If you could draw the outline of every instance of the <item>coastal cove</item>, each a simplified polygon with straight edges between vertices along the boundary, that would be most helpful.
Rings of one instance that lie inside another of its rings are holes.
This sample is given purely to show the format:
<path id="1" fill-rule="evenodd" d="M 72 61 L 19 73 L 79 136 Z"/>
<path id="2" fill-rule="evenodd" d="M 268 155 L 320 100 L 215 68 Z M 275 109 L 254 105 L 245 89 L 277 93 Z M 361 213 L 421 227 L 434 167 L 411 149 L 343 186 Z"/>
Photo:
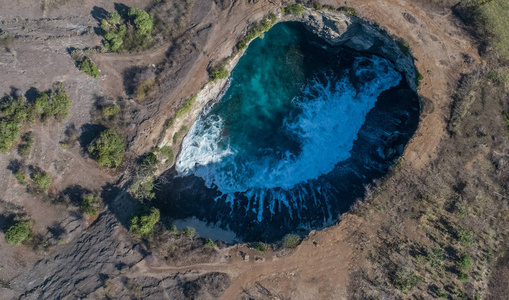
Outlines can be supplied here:
<path id="1" fill-rule="evenodd" d="M 347 47 L 330 45 L 298 22 L 284 22 L 276 25 L 262 37 L 254 40 L 233 70 L 225 94 L 206 107 L 185 138 L 174 168 L 162 176 L 170 179 L 158 193 L 154 203 L 162 212 L 174 219 L 196 218 L 232 230 L 240 240 L 254 241 L 258 240 L 273 241 L 290 232 L 307 231 L 329 225 L 337 220 L 338 215 L 348 210 L 355 199 L 363 195 L 364 185 L 386 174 L 394 159 L 402 154 L 405 145 L 416 130 L 419 116 L 419 99 L 390 60 L 373 54 L 353 50 Z"/>

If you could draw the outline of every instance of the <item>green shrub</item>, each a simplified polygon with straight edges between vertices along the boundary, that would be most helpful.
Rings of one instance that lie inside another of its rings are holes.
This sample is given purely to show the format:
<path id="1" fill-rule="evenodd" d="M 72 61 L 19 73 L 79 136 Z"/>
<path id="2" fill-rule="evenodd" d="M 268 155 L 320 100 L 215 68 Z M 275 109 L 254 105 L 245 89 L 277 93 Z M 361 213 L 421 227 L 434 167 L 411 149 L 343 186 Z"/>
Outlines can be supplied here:
<path id="1" fill-rule="evenodd" d="M 18 153 L 21 157 L 26 158 L 30 155 L 31 150 L 34 144 L 34 137 L 32 132 L 28 132 L 23 135 L 21 139 L 22 143 L 21 142 L 18 146 Z"/>
<path id="2" fill-rule="evenodd" d="M 116 115 L 120 112 L 120 107 L 117 105 L 113 104 L 111 105 L 105 106 L 102 111 L 103 115 L 107 117 L 115 116 Z"/>
<path id="3" fill-rule="evenodd" d="M 142 167 L 142 168 L 151 172 L 155 171 L 156 165 L 157 167 L 158 161 L 157 156 L 153 153 L 151 152 L 144 154 L 141 160 L 140 164 Z"/>
<path id="4" fill-rule="evenodd" d="M 408 269 L 400 268 L 394 274 L 392 278 L 392 282 L 396 288 L 402 291 L 404 291 L 412 289 L 419 282 L 423 279 L 417 276 L 416 276 L 414 272 Z"/>
<path id="5" fill-rule="evenodd" d="M 130 219 L 129 226 L 129 231 L 139 237 L 143 237 L 148 235 L 152 233 L 155 225 L 160 219 L 160 213 L 158 209 L 154 208 L 149 209 L 145 208 L 140 210 Z"/>
<path id="6" fill-rule="evenodd" d="M 254 249 L 265 253 L 267 250 L 267 245 L 261 242 L 257 242 L 259 243 L 255 243 L 253 246 Z"/>
<path id="7" fill-rule="evenodd" d="M 10 227 L 8 229 L 5 235 L 5 240 L 7 244 L 14 245 L 19 245 L 29 237 L 32 225 L 30 221 L 18 221 Z"/>
<path id="8" fill-rule="evenodd" d="M 197 95 L 195 95 L 185 101 L 176 113 L 175 116 L 175 118 L 179 118 L 185 114 L 190 111 L 197 98 Z"/>
<path id="9" fill-rule="evenodd" d="M 95 64 L 90 58 L 86 57 L 84 57 L 83 60 L 78 63 L 78 69 L 83 72 L 95 78 L 98 78 L 99 76 L 99 72 L 96 65 Z"/>
<path id="10" fill-rule="evenodd" d="M 137 30 L 137 34 L 142 35 L 149 35 L 152 33 L 153 25 L 153 21 L 149 14 L 146 12 L 137 8 L 131 7 L 128 11 L 128 15 L 132 18 Z"/>
<path id="11" fill-rule="evenodd" d="M 252 40 L 264 33 L 264 32 L 269 30 L 275 23 L 277 20 L 277 16 L 273 14 L 269 14 L 269 16 L 268 17 L 263 19 L 259 22 L 254 23 L 251 27 L 247 32 L 245 37 L 237 44 L 237 48 L 240 50 L 247 48 L 247 44 Z"/>
<path id="12" fill-rule="evenodd" d="M 19 183 L 24 183 L 26 180 L 26 176 L 24 171 L 20 168 L 15 174 L 15 177 Z"/>
<path id="13" fill-rule="evenodd" d="M 80 209 L 83 213 L 84 214 L 89 216 L 93 216 L 97 215 L 99 210 L 100 210 L 102 200 L 101 199 L 101 198 L 92 194 L 89 194 L 83 198 L 81 203 L 80 205 Z"/>
<path id="14" fill-rule="evenodd" d="M 42 114 L 46 111 L 49 104 L 49 96 L 47 93 L 41 92 L 40 92 L 37 97 L 35 103 L 35 109 L 36 113 L 41 114 Z"/>
<path id="15" fill-rule="evenodd" d="M 466 254 L 462 256 L 459 261 L 459 265 L 461 269 L 462 270 L 466 271 L 470 270 L 473 265 L 473 261 L 470 255 Z"/>
<path id="16" fill-rule="evenodd" d="M 88 149 L 89 152 L 93 158 L 97 160 L 100 166 L 105 166 L 111 168 L 115 168 L 119 166 L 122 161 L 124 149 L 125 145 L 121 138 L 112 130 L 108 129 L 100 133 L 98 137 L 92 141 Z"/>
<path id="17" fill-rule="evenodd" d="M 282 241 L 282 243 L 283 247 L 289 249 L 293 249 L 297 247 L 300 244 L 301 240 L 300 236 L 296 234 L 289 234 L 285 235 Z"/>
<path id="18" fill-rule="evenodd" d="M 139 200 L 148 199 L 152 199 L 155 197 L 155 193 L 153 192 L 154 184 L 154 177 L 152 176 L 146 176 L 148 177 L 138 179 L 134 181 L 129 189 L 129 193 L 135 198 Z"/>
<path id="19" fill-rule="evenodd" d="M 458 235 L 458 239 L 462 245 L 467 246 L 469 246 L 473 244 L 474 242 L 473 237 L 474 235 L 472 231 L 459 228 L 457 233 Z"/>
<path id="20" fill-rule="evenodd" d="M 153 80 L 155 79 L 147 79 L 138 85 L 135 92 L 137 100 L 139 101 L 143 101 L 148 95 L 155 81 Z"/>
<path id="21" fill-rule="evenodd" d="M 104 44 L 106 48 L 113 52 L 136 51 L 145 49 L 152 40 L 153 20 L 148 13 L 139 9 L 130 7 L 127 13 L 128 19 L 122 19 L 119 13 L 115 12 L 111 13 L 107 18 L 101 20 L 101 27 L 104 40 Z"/>
<path id="22" fill-rule="evenodd" d="M 36 170 L 32 175 L 32 177 L 34 181 L 42 190 L 47 191 L 49 188 L 51 184 L 52 180 L 51 176 L 45 172 L 44 172 L 40 170 Z"/>
<path id="23" fill-rule="evenodd" d="M 337 10 L 342 13 L 354 16 L 357 16 L 357 12 L 356 12 L 355 8 L 351 7 L 349 7 L 343 6 L 345 7 L 341 7 Z"/>
<path id="24" fill-rule="evenodd" d="M 304 7 L 302 5 L 298 4 L 291 4 L 282 9 L 282 12 L 285 14 L 290 14 L 296 16 L 298 16 L 304 13 L 305 11 Z"/>
<path id="25" fill-rule="evenodd" d="M 428 253 L 427 258 L 430 263 L 431 267 L 436 268 L 442 265 L 444 258 L 444 253 L 443 249 L 437 246 L 436 248 L 430 251 L 428 249 Z"/>
<path id="26" fill-rule="evenodd" d="M 217 80 L 222 79 L 228 78 L 229 74 L 229 72 L 226 68 L 225 65 L 221 65 L 211 70 L 209 76 L 209 80 L 212 81 L 212 82 Z"/>
<path id="27" fill-rule="evenodd" d="M 215 245 L 215 243 L 209 238 L 207 238 L 204 240 L 204 244 L 205 246 L 213 248 Z"/>
<path id="28" fill-rule="evenodd" d="M 68 115 L 69 111 L 71 102 L 67 93 L 60 88 L 55 91 L 50 91 L 48 96 L 48 93 L 39 93 L 35 103 L 35 112 L 41 113 L 46 117 L 54 117 L 58 120 L 64 120 Z"/>
<path id="29" fill-rule="evenodd" d="M 6 119 L 2 119 L 1 121 L 0 119 L 0 151 L 3 152 L 7 152 L 9 151 L 11 146 L 17 141 L 19 132 L 19 124 L 11 120 Z"/>
<path id="30" fill-rule="evenodd" d="M 181 231 L 185 234 L 186 237 L 190 238 L 194 238 L 197 234 L 196 229 L 192 227 L 187 227 Z"/>
<path id="31" fill-rule="evenodd" d="M 467 281 L 469 279 L 469 275 L 465 273 L 461 272 L 458 275 L 458 279 L 462 281 Z"/>
<path id="32" fill-rule="evenodd" d="M 2 106 L 1 109 L 4 114 L 10 117 L 15 123 L 22 124 L 30 118 L 28 117 L 34 113 L 32 113 L 33 107 L 29 104 L 24 96 L 19 96 L 14 99 L 10 96 Z"/>
<path id="33" fill-rule="evenodd" d="M 172 149 L 168 146 L 166 145 L 160 148 L 160 153 L 166 157 L 168 158 L 166 159 L 172 160 L 174 156 Z"/>

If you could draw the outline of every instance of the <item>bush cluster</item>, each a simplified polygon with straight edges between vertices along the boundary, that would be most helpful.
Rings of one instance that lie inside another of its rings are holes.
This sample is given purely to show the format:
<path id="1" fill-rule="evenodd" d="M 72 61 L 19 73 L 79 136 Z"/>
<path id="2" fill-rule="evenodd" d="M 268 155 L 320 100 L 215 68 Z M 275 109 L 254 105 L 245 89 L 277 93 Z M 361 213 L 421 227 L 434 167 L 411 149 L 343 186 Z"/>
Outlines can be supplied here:
<path id="1" fill-rule="evenodd" d="M 259 22 L 254 23 L 251 27 L 247 32 L 245 37 L 237 44 L 237 48 L 240 50 L 247 48 L 248 43 L 252 40 L 259 36 L 270 29 L 275 23 L 277 20 L 277 16 L 271 13 L 268 17 L 263 19 Z"/>
<path id="2" fill-rule="evenodd" d="M 97 67 L 93 61 L 89 58 L 88 57 L 84 57 L 81 61 L 78 62 L 78 69 L 83 72 L 95 78 L 98 78 L 99 76 L 99 72 Z"/>
<path id="3" fill-rule="evenodd" d="M 102 199 L 99 197 L 92 194 L 89 194 L 84 197 L 83 197 L 82 201 L 80 205 L 80 209 L 82 213 L 89 216 L 93 216 L 97 215 L 101 207 Z"/>
<path id="4" fill-rule="evenodd" d="M 185 101 L 176 113 L 175 116 L 175 118 L 179 118 L 185 114 L 190 111 L 197 98 L 197 95 L 195 95 Z"/>
<path id="5" fill-rule="evenodd" d="M 54 117 L 58 120 L 64 120 L 68 115 L 69 111 L 71 102 L 67 93 L 65 92 L 59 87 L 56 91 L 40 92 L 35 101 L 35 112 L 42 115 L 45 118 Z"/>
<path id="6" fill-rule="evenodd" d="M 143 101 L 148 95 L 154 84 L 155 80 L 151 78 L 146 80 L 145 80 L 138 85 L 135 92 L 137 100 L 139 101 Z"/>
<path id="7" fill-rule="evenodd" d="M 158 209 L 154 208 L 149 209 L 147 208 L 143 208 L 138 211 L 130 220 L 129 225 L 129 231 L 139 237 L 144 237 L 151 234 L 153 232 L 155 224 L 160 221 L 160 213 Z"/>
<path id="8" fill-rule="evenodd" d="M 212 69 L 211 70 L 209 76 L 209 80 L 212 82 L 216 81 L 216 80 L 228 78 L 229 74 L 229 72 L 224 64 L 222 64 Z"/>
<path id="9" fill-rule="evenodd" d="M 34 181 L 42 190 L 47 191 L 51 185 L 52 179 L 50 175 L 41 170 L 35 170 L 32 175 L 32 178 Z"/>
<path id="10" fill-rule="evenodd" d="M 111 117 L 116 115 L 121 112 L 119 111 L 121 110 L 119 106 L 114 104 L 110 105 L 108 105 L 104 107 L 103 106 L 102 112 L 105 117 Z"/>
<path id="11" fill-rule="evenodd" d="M 34 138 L 34 134 L 32 132 L 28 132 L 23 135 L 21 139 L 21 143 L 18 146 L 18 153 L 21 157 L 26 158 L 30 155 L 31 150 L 35 142 Z"/>
<path id="12" fill-rule="evenodd" d="M 10 227 L 8 229 L 5 235 L 5 240 L 7 244 L 14 245 L 19 245 L 29 237 L 32 224 L 30 221 L 17 221 Z"/>
<path id="13" fill-rule="evenodd" d="M 98 137 L 94 139 L 88 148 L 88 151 L 93 158 L 97 160 L 100 166 L 105 166 L 111 168 L 115 168 L 119 166 L 122 161 L 125 146 L 123 140 L 113 130 L 107 129 L 100 133 Z"/>
<path id="14" fill-rule="evenodd" d="M 145 49 L 150 43 L 152 39 L 153 20 L 148 13 L 143 10 L 132 7 L 127 10 L 127 19 L 123 19 L 118 12 L 109 13 L 109 16 L 101 21 L 101 28 L 104 38 L 104 44 L 106 48 L 113 52 L 136 51 Z"/>
<path id="15" fill-rule="evenodd" d="M 304 13 L 305 11 L 304 7 L 300 4 L 291 4 L 281 9 L 284 14 L 290 14 L 296 16 L 298 16 Z"/>

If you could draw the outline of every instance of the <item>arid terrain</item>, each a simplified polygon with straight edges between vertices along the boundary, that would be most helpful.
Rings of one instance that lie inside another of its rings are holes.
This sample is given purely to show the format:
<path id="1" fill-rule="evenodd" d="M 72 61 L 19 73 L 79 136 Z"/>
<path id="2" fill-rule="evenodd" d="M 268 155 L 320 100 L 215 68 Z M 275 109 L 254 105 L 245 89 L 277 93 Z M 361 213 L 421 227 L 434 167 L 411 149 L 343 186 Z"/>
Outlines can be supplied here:
<path id="1" fill-rule="evenodd" d="M 129 232 L 129 220 L 141 202 L 150 206 L 150 200 L 137 200 L 127 191 L 142 175 L 139 159 L 155 147 L 169 145 L 176 155 L 184 135 L 178 133 L 192 124 L 202 107 L 196 107 L 173 123 L 173 118 L 185 101 L 205 88 L 219 93 L 226 79 L 209 82 L 209 71 L 232 57 L 229 68 L 238 59 L 236 45 L 252 24 L 273 13 L 283 20 L 294 18 L 281 12 L 291 1 L 277 0 L 120 0 L 116 3 L 98 0 L 70 0 L 14 1 L 0 0 L 0 93 L 5 96 L 23 94 L 30 101 L 59 82 L 72 100 L 68 116 L 62 121 L 55 119 L 39 120 L 23 126 L 22 132 L 32 132 L 35 138 L 31 152 L 23 158 L 17 151 L 19 140 L 5 153 L 0 153 L 0 299 L 439 299 L 503 299 L 507 297 L 509 212 L 508 118 L 503 112 L 509 109 L 507 63 L 476 29 L 460 1 L 393 0 L 311 1 L 304 3 L 311 14 L 319 14 L 321 9 L 354 8 L 358 17 L 373 23 L 407 46 L 422 77 L 417 91 L 421 101 L 421 118 L 417 132 L 385 178 L 366 187 L 366 194 L 333 226 L 309 233 L 295 249 L 286 249 L 277 243 L 260 252 L 253 244 L 230 245 L 220 241 L 211 244 L 189 232 L 177 232 L 163 216 L 151 235 L 140 237 Z M 153 42 L 146 50 L 120 53 L 90 48 L 101 46 L 100 21 L 121 4 L 142 9 L 156 17 Z M 92 139 L 106 127 L 118 131 L 126 145 L 122 163 L 116 168 L 100 167 L 87 151 Z M 20 246 L 7 244 L 3 239 L 11 223 L 20 216 L 30 218 L 33 225 L 30 238 Z M 19 168 L 41 169 L 52 176 L 51 184 L 45 193 L 33 188 L 33 179 L 20 183 L 14 175 Z M 73 50 L 84 50 L 100 69 L 98 79 L 78 70 Z M 104 202 L 97 214 L 85 215 L 79 207 L 85 193 L 99 194 Z M 118 105 L 122 111 L 113 117 L 104 117 L 100 109 L 112 104 Z M 172 167 L 174 155 L 155 166 L 157 176 Z M 136 91 L 146 79 L 153 83 L 142 98 Z M 196 103 L 203 106 L 207 99 L 200 94 Z M 461 263 L 467 255 L 470 262 L 465 269 Z"/>

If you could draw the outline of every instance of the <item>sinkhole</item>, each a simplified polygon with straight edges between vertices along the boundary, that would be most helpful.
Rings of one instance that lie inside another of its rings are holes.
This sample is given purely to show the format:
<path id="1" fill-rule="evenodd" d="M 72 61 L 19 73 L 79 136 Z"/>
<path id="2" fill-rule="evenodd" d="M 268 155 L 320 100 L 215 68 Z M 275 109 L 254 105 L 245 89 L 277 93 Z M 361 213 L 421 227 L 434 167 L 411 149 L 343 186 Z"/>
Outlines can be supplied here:
<path id="1" fill-rule="evenodd" d="M 419 103 L 417 95 L 408 85 L 404 77 L 388 59 L 369 53 L 358 52 L 342 46 L 332 46 L 307 30 L 300 22 L 278 23 L 261 38 L 254 40 L 231 73 L 229 83 L 223 95 L 207 106 L 191 128 L 184 140 L 174 168 L 164 175 L 171 178 L 156 195 L 155 205 L 165 214 L 176 220 L 193 218 L 233 232 L 238 241 L 274 241 L 289 233 L 322 228 L 335 222 L 340 214 L 347 211 L 355 199 L 363 195 L 364 185 L 384 176 L 395 159 L 402 154 L 405 146 L 417 128 L 419 116 Z M 184 226 L 187 222 L 177 221 Z"/>

